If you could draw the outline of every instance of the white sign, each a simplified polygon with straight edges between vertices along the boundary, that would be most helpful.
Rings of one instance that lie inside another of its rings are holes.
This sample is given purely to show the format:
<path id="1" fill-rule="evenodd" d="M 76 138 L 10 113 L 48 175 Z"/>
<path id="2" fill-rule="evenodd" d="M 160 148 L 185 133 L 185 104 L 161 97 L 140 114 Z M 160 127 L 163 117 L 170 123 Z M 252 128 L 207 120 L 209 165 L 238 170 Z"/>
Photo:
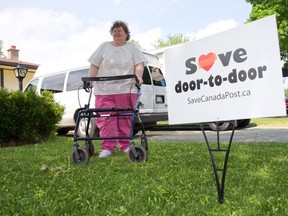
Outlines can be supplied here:
<path id="1" fill-rule="evenodd" d="M 187 43 L 183 45 L 165 50 L 165 62 L 167 85 L 169 124 L 176 124 L 221 121 L 262 117 L 282 116 L 286 115 L 285 103 L 279 47 L 276 22 L 275 16 L 270 16 L 207 38 Z"/>

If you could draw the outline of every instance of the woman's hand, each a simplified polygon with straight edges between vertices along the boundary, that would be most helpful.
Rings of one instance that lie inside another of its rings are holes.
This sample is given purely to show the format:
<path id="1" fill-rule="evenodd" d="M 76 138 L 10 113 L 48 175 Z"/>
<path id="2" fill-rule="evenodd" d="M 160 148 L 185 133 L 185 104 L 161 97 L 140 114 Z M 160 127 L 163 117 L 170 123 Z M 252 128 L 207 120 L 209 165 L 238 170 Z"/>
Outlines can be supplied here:
<path id="1" fill-rule="evenodd" d="M 138 81 L 138 84 L 136 85 L 141 86 L 139 85 L 143 84 L 143 80 L 142 77 L 137 77 Z"/>

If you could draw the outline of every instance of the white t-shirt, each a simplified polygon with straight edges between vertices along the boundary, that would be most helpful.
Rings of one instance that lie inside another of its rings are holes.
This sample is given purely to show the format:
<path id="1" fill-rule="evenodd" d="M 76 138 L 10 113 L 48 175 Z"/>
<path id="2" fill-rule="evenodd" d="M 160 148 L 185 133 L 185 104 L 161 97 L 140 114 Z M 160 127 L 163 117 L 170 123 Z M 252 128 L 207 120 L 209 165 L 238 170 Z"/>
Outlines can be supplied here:
<path id="1" fill-rule="evenodd" d="M 130 42 L 126 42 L 126 44 L 122 46 L 118 47 L 112 45 L 112 42 L 103 42 L 98 48 L 90 57 L 88 60 L 90 63 L 99 67 L 97 77 L 103 77 L 112 76 L 127 75 L 134 74 L 134 66 L 142 62 L 143 61 L 145 65 L 147 61 L 144 55 L 141 51 L 137 46 Z M 120 80 L 98 81 L 93 83 L 94 89 L 94 95 L 109 95 L 113 94 L 136 93 L 135 79 L 122 79 Z"/>

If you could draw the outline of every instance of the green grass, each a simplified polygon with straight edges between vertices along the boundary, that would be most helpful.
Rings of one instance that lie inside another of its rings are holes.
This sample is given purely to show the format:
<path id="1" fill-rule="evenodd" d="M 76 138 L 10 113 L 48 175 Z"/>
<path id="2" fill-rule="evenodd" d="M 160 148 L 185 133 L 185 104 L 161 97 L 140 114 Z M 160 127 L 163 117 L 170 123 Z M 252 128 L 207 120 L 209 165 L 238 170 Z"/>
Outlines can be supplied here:
<path id="1" fill-rule="evenodd" d="M 250 124 L 265 127 L 288 127 L 288 118 L 286 117 L 276 117 L 272 118 L 261 118 L 251 119 Z"/>
<path id="2" fill-rule="evenodd" d="M 288 143 L 233 143 L 228 164 L 228 169 L 226 178 L 224 203 L 219 205 L 214 176 L 207 148 L 205 143 L 149 141 L 149 159 L 147 163 L 136 164 L 130 163 L 125 155 L 118 151 L 110 158 L 100 159 L 96 157 L 92 157 L 87 165 L 73 165 L 70 161 L 73 139 L 69 137 L 55 137 L 45 143 L 20 147 L 6 148 L 0 149 L 0 215 L 119 215 L 238 215 L 288 215 L 288 190 L 287 186 L 288 160 Z M 101 144 L 95 142 L 95 147 L 98 152 Z"/>

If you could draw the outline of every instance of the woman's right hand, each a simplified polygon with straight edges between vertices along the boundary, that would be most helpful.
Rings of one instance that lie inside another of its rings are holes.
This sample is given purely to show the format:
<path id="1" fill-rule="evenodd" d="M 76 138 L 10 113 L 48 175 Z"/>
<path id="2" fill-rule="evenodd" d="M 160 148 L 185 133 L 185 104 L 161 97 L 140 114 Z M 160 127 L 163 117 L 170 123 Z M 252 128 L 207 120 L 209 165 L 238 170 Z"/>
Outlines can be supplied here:
<path id="1" fill-rule="evenodd" d="M 90 91 L 93 87 L 93 82 L 89 81 L 85 82 L 84 83 L 83 89 L 84 88 L 86 92 L 90 92 Z"/>

